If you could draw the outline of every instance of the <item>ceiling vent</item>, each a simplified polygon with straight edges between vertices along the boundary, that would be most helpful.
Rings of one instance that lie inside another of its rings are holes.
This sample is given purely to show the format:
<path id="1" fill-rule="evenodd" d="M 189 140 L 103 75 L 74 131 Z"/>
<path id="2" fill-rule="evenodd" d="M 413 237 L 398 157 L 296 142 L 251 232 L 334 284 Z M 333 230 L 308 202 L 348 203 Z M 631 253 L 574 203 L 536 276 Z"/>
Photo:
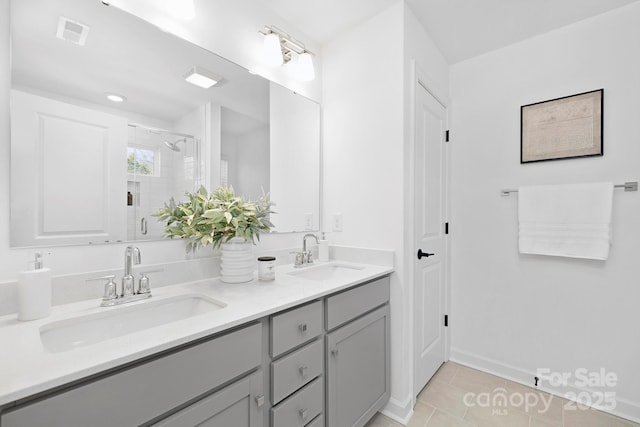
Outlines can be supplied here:
<path id="1" fill-rule="evenodd" d="M 57 31 L 57 38 L 82 46 L 84 46 L 89 33 L 90 27 L 81 23 L 62 16 L 60 16 Z"/>

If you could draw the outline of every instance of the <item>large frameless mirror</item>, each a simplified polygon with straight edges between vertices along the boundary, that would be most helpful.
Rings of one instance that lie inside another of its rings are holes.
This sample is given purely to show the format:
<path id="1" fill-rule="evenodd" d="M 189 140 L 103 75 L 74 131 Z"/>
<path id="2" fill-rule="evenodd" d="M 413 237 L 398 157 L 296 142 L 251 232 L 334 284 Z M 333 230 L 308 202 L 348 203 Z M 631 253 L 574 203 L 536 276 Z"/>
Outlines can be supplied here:
<path id="1" fill-rule="evenodd" d="M 172 197 L 178 200 L 201 185 L 211 188 L 221 184 L 233 186 L 237 194 L 253 199 L 268 191 L 274 203 L 276 233 L 319 229 L 320 105 L 258 76 L 210 52 L 166 32 L 134 16 L 99 1 L 75 0 L 11 0 L 11 244 L 15 247 L 151 240 L 162 237 L 162 226 L 151 214 Z M 186 80 L 206 76 L 220 81 L 207 89 Z"/>

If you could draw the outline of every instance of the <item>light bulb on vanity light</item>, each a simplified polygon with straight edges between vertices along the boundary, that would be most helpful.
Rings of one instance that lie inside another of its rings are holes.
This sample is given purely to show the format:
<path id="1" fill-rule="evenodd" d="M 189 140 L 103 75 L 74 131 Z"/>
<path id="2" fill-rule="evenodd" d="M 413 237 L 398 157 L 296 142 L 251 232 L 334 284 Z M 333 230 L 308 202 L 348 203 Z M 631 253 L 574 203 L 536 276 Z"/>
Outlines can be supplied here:
<path id="1" fill-rule="evenodd" d="M 264 61 L 267 65 L 272 66 L 281 66 L 284 62 L 279 34 L 274 33 L 270 33 L 265 35 L 263 49 Z"/>
<path id="2" fill-rule="evenodd" d="M 309 52 L 305 51 L 298 56 L 297 71 L 297 76 L 298 80 L 303 81 L 310 81 L 315 79 L 315 74 L 312 56 Z"/>

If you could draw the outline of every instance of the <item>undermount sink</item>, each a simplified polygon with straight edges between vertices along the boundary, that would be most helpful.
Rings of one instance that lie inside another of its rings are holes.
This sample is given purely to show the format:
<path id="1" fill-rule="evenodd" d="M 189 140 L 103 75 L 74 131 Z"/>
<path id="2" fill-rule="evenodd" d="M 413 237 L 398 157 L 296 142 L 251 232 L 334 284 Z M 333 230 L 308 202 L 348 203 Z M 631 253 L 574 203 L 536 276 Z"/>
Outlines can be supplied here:
<path id="1" fill-rule="evenodd" d="M 46 350 L 50 352 L 62 352 L 155 327 L 161 325 L 185 319 L 224 308 L 226 304 L 199 294 L 189 294 L 156 300 L 149 300 L 142 303 L 126 307 L 121 307 L 103 312 L 54 322 L 44 325 L 40 329 L 40 338 Z"/>
<path id="2" fill-rule="evenodd" d="M 302 267 L 301 268 L 288 273 L 288 274 L 307 279 L 320 281 L 324 280 L 328 280 L 340 277 L 341 275 L 363 269 L 363 267 L 355 266 L 347 264 L 333 263 L 328 264 L 323 264 L 314 266 Z"/>

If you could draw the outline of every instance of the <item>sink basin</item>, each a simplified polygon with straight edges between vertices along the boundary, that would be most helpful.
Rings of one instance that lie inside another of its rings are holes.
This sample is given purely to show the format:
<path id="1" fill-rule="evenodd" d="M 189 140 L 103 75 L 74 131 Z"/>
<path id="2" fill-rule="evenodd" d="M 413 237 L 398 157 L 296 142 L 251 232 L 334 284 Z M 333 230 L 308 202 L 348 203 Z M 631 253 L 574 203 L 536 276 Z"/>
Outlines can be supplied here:
<path id="1" fill-rule="evenodd" d="M 61 352 L 148 329 L 157 326 L 185 319 L 224 308 L 226 304 L 199 294 L 190 294 L 156 300 L 149 300 L 142 303 L 126 307 L 120 307 L 103 312 L 54 322 L 44 325 L 40 329 L 40 338 L 46 350 L 50 352 Z"/>
<path id="2" fill-rule="evenodd" d="M 326 264 L 301 268 L 288 273 L 288 274 L 307 279 L 320 281 L 333 279 L 352 272 L 363 269 L 362 267 L 345 264 L 334 263 L 330 264 Z"/>

